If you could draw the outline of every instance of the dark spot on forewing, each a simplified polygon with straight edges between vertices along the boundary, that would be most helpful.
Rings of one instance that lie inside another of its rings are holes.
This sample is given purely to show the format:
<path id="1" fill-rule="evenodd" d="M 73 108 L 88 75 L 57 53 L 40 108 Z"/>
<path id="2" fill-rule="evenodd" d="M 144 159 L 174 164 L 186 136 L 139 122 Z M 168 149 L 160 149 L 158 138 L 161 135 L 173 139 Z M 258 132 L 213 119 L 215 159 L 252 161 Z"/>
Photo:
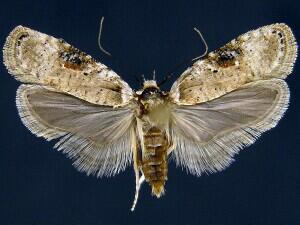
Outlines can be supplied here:
<path id="1" fill-rule="evenodd" d="M 59 57 L 62 61 L 65 67 L 68 68 L 75 70 L 80 70 L 85 64 L 94 62 L 94 60 L 83 52 L 82 52 L 78 49 L 71 46 L 67 44 L 63 41 L 59 42 L 63 44 L 62 49 L 59 53 Z M 84 74 L 87 75 L 89 74 Z"/>
<path id="2" fill-rule="evenodd" d="M 74 64 L 66 62 L 64 64 L 65 69 L 66 68 L 67 68 L 75 70 L 80 70 L 81 68 L 80 64 L 78 65 L 79 64 Z"/>
<path id="3" fill-rule="evenodd" d="M 74 64 L 79 65 L 83 62 L 82 55 L 81 57 L 80 52 L 76 51 L 62 51 L 61 53 L 60 51 L 59 57 L 63 59 L 66 62 Z"/>
<path id="4" fill-rule="evenodd" d="M 238 56 L 241 55 L 241 50 L 238 48 L 231 48 L 225 47 L 223 48 L 222 48 L 216 52 L 217 54 L 216 60 L 219 66 L 223 67 L 227 67 L 235 65 L 235 61 Z"/>

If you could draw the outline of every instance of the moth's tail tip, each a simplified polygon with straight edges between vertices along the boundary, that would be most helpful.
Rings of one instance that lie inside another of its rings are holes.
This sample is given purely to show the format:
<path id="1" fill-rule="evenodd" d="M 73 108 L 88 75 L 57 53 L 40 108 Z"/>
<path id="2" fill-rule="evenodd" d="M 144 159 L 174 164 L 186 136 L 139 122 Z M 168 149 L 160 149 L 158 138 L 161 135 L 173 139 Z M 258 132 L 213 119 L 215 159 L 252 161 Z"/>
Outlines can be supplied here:
<path id="1" fill-rule="evenodd" d="M 159 198 L 163 195 L 165 191 L 164 189 L 164 185 L 157 185 L 153 184 L 152 187 L 152 194 L 156 196 L 158 198 Z"/>

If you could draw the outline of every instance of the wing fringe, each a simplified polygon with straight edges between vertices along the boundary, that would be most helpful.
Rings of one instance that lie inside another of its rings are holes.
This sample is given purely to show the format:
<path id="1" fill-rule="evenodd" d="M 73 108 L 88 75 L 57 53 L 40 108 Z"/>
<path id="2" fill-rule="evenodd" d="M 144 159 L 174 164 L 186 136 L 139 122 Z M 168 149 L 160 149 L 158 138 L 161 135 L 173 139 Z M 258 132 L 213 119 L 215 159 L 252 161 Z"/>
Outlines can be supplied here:
<path id="1" fill-rule="evenodd" d="M 19 25 L 12 30 L 6 39 L 6 41 L 3 47 L 3 62 L 9 73 L 13 75 L 16 80 L 27 83 L 39 83 L 37 77 L 33 75 L 28 72 L 26 72 L 22 66 L 21 68 L 19 64 L 17 61 L 18 58 L 16 53 L 21 44 L 21 39 L 26 38 L 30 38 L 30 34 L 27 28 L 20 25 Z"/>
<path id="2" fill-rule="evenodd" d="M 272 73 L 278 74 L 277 78 L 281 77 L 280 78 L 284 79 L 292 72 L 294 64 L 295 64 L 297 57 L 298 48 L 295 37 L 290 27 L 287 25 L 283 23 L 276 23 L 276 24 L 265 26 L 266 27 L 271 27 L 282 32 L 284 37 L 285 42 L 286 40 L 285 47 L 285 52 L 286 54 L 280 65 L 277 66 L 277 70 L 273 71 Z M 262 29 L 264 28 L 263 26 Z"/>
<path id="3" fill-rule="evenodd" d="M 243 148 L 252 144 L 260 137 L 262 133 L 275 127 L 286 111 L 288 107 L 290 94 L 288 86 L 283 80 L 276 79 L 265 81 L 257 81 L 260 82 L 271 82 L 268 84 L 277 87 L 278 94 L 275 101 L 276 103 L 265 115 L 264 119 L 258 122 L 254 122 L 246 126 L 230 132 L 229 134 L 223 134 L 215 137 L 211 140 L 205 143 L 201 143 L 196 141 L 191 140 L 179 134 L 180 132 L 176 130 L 176 126 L 172 131 L 175 144 L 177 145 L 172 155 L 173 160 L 175 161 L 177 166 L 180 166 L 193 175 L 200 176 L 204 173 L 208 174 L 214 172 L 221 171 L 228 167 L 234 160 L 233 156 L 239 152 Z"/>
<path id="4" fill-rule="evenodd" d="M 97 177 L 108 176 L 113 176 L 118 173 L 125 170 L 126 167 L 132 163 L 132 153 L 130 150 L 130 143 L 129 143 L 131 131 L 130 129 L 117 141 L 112 143 L 108 143 L 101 145 L 97 145 L 91 140 L 62 130 L 51 128 L 51 126 L 41 122 L 38 120 L 42 120 L 34 111 L 30 109 L 30 104 L 27 98 L 28 91 L 34 91 L 38 87 L 31 85 L 21 85 L 17 91 L 16 102 L 17 108 L 22 122 L 32 133 L 39 137 L 43 137 L 48 141 L 59 138 L 62 138 L 55 144 L 54 148 L 64 153 L 69 158 L 73 160 L 73 165 L 79 172 L 84 172 L 88 175 L 96 175 Z M 115 149 L 128 149 L 128 151 L 115 151 Z"/>
<path id="5" fill-rule="evenodd" d="M 48 141 L 61 137 L 67 134 L 67 132 L 66 132 L 51 128 L 50 126 L 46 126 L 42 123 L 41 123 L 36 119 L 38 116 L 33 114 L 35 113 L 30 109 L 30 105 L 27 99 L 28 90 L 33 90 L 37 87 L 36 86 L 30 85 L 22 85 L 18 88 L 16 96 L 16 104 L 20 118 L 24 125 L 34 134 L 38 137 L 43 137 Z"/>

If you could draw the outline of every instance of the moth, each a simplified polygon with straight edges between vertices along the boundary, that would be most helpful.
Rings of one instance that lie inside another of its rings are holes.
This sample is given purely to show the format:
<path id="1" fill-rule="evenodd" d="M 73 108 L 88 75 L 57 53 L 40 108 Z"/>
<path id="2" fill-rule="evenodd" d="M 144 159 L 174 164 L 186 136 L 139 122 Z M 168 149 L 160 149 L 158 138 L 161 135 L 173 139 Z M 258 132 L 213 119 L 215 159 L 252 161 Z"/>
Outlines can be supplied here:
<path id="1" fill-rule="evenodd" d="M 132 209 L 134 210 L 141 185 L 145 181 L 151 186 L 153 195 L 160 197 L 164 192 L 164 187 L 167 180 L 168 160 L 172 160 L 191 174 L 198 176 L 223 170 L 233 162 L 234 156 L 243 148 L 251 144 L 264 132 L 276 126 L 288 107 L 289 101 L 289 88 L 284 80 L 291 72 L 297 56 L 297 45 L 291 29 L 286 24 L 278 23 L 252 30 L 238 37 L 219 49 L 212 52 L 197 61 L 183 72 L 168 92 L 161 90 L 155 80 L 145 80 L 141 89 L 136 92 L 118 75 L 106 66 L 64 41 L 22 26 L 17 26 L 7 37 L 3 50 L 3 60 L 8 72 L 23 84 L 17 89 L 16 104 L 21 120 L 32 133 L 47 140 L 59 139 L 54 147 L 73 160 L 73 165 L 79 170 L 98 177 L 115 175 L 133 164 L 136 180 L 136 192 Z"/>

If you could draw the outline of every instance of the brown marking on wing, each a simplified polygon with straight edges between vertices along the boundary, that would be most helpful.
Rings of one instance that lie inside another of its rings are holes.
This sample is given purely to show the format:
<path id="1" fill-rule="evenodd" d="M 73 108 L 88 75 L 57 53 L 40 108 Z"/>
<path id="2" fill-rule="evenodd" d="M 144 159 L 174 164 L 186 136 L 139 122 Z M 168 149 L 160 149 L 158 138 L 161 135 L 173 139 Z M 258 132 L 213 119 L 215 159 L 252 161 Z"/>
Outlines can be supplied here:
<path id="1" fill-rule="evenodd" d="M 4 63 L 10 73 L 18 80 L 25 83 L 35 83 L 50 88 L 55 91 L 69 94 L 94 104 L 112 106 L 118 106 L 127 104 L 132 99 L 132 91 L 128 84 L 124 81 L 115 73 L 104 65 L 96 61 L 90 56 L 69 44 L 63 40 L 38 32 L 26 27 L 18 26 L 8 36 L 4 46 L 3 53 Z"/>
<path id="2" fill-rule="evenodd" d="M 275 78 L 283 79 L 291 72 L 297 56 L 297 45 L 291 29 L 286 24 L 272 24 L 246 33 L 233 40 L 218 50 L 212 52 L 206 57 L 197 61 L 181 75 L 170 91 L 170 95 L 174 102 L 178 104 L 191 105 L 209 101 L 237 89 L 243 85 L 254 81 Z"/>
<path id="3" fill-rule="evenodd" d="M 95 64 L 95 61 L 90 56 L 76 48 L 66 43 L 65 41 L 61 40 L 60 39 L 61 47 L 63 49 L 60 50 L 58 54 L 65 68 L 69 68 L 75 70 L 81 70 L 88 64 Z"/>
<path id="4" fill-rule="evenodd" d="M 211 60 L 216 61 L 219 66 L 225 68 L 236 65 L 235 64 L 235 62 L 242 54 L 242 50 L 239 48 L 235 46 L 235 47 L 230 44 L 228 44 L 224 47 L 223 47 L 216 51 L 213 57 L 211 57 Z M 215 73 L 218 71 L 216 70 L 212 71 Z M 208 59 L 210 59 L 209 56 Z"/>

